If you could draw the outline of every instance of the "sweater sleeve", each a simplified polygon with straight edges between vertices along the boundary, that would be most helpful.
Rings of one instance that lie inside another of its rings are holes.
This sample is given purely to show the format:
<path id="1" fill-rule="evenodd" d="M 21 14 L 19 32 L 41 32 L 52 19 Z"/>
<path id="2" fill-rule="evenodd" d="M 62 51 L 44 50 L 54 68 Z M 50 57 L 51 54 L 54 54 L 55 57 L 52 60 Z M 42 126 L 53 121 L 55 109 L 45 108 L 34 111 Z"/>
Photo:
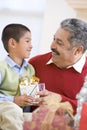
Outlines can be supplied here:
<path id="1" fill-rule="evenodd" d="M 74 100 L 67 97 L 63 95 L 61 95 L 62 97 L 62 102 L 68 101 L 69 102 L 70 102 L 73 108 L 74 112 L 75 115 L 76 111 L 77 105 L 77 100 Z"/>

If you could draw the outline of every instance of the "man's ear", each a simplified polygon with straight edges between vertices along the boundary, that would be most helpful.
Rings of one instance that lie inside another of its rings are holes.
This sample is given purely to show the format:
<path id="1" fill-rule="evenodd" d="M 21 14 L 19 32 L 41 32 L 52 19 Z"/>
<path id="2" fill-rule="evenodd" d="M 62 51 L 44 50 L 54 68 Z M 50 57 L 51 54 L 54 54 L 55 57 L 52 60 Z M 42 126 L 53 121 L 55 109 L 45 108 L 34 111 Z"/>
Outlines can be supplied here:
<path id="1" fill-rule="evenodd" d="M 82 54 L 83 53 L 83 49 L 84 49 L 82 45 L 80 45 L 76 47 L 74 55 L 75 53 L 75 55 Z"/>
<path id="2" fill-rule="evenodd" d="M 13 48 L 15 48 L 16 43 L 15 39 L 11 38 L 9 40 L 9 46 Z"/>

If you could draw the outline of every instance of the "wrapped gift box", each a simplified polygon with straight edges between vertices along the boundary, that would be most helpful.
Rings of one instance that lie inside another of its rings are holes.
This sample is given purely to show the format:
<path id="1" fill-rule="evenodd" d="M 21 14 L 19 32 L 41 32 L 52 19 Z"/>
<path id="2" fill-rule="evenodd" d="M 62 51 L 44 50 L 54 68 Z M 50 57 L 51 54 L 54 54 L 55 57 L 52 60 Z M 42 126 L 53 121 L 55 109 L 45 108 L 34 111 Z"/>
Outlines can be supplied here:
<path id="1" fill-rule="evenodd" d="M 31 122 L 27 121 L 24 122 L 24 126 L 23 130 L 74 130 L 74 121 L 72 117 L 70 116 L 68 112 L 61 108 L 59 108 L 54 111 L 50 111 L 51 108 L 49 108 L 46 106 L 43 106 L 39 107 L 39 110 L 37 110 L 37 112 L 32 113 L 32 120 Z"/>

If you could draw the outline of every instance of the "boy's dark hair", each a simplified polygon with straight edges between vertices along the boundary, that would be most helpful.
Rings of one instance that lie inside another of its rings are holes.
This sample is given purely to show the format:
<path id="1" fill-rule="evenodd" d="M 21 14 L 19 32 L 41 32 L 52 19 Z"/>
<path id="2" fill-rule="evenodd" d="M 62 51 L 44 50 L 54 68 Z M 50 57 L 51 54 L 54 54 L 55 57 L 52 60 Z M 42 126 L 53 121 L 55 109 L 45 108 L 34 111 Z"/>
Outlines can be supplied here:
<path id="1" fill-rule="evenodd" d="M 28 31 L 31 32 L 29 28 L 28 29 L 25 25 L 19 24 L 15 24 L 17 23 L 13 24 L 10 24 L 5 27 L 2 32 L 2 39 L 3 45 L 6 51 L 8 52 L 8 42 L 10 38 L 12 38 L 16 40 L 18 43 L 20 39 L 24 34 L 24 33 Z"/>

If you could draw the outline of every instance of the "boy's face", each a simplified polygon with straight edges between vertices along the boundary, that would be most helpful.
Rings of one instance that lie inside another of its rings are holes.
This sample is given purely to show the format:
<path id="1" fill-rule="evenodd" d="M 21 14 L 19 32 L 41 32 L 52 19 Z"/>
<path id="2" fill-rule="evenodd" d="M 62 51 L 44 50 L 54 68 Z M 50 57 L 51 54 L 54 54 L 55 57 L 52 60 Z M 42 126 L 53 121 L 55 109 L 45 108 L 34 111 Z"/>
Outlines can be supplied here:
<path id="1" fill-rule="evenodd" d="M 31 33 L 27 31 L 28 32 L 24 32 L 26 33 L 20 38 L 19 42 L 16 42 L 15 40 L 15 47 L 13 51 L 14 51 L 14 55 L 19 58 L 23 60 L 25 58 L 29 58 L 32 47 L 31 42 Z"/>

